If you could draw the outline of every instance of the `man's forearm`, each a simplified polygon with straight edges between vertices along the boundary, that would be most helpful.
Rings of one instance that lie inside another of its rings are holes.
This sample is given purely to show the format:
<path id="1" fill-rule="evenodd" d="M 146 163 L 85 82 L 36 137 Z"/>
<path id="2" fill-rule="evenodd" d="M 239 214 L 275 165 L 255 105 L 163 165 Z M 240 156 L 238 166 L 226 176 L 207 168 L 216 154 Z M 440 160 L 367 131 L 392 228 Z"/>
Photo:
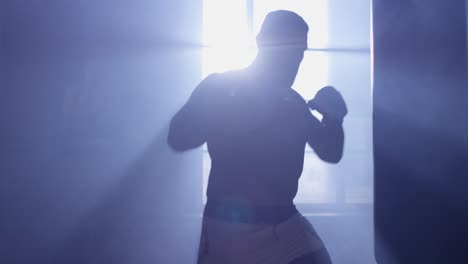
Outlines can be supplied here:
<path id="1" fill-rule="evenodd" d="M 342 126 L 340 122 L 324 117 L 321 122 L 317 119 L 315 117 L 311 116 L 312 131 L 308 140 L 309 144 L 314 150 L 319 157 L 323 160 L 327 162 L 333 163 L 337 163 L 340 161 L 343 154 L 344 136 L 344 131 Z"/>
<path id="2" fill-rule="evenodd" d="M 179 151 L 183 151 L 200 146 L 202 144 L 206 141 L 206 134 L 205 132 L 207 123 L 206 125 L 200 109 L 195 109 L 186 104 L 172 119 L 170 123 L 168 139 L 168 143 L 174 150 Z"/>
<path id="3" fill-rule="evenodd" d="M 343 153 L 344 145 L 344 130 L 341 121 L 334 120 L 324 117 L 322 120 L 323 127 L 325 139 L 324 140 L 327 144 L 326 148 L 329 156 L 330 162 L 336 163 L 340 161 L 342 157 Z"/>

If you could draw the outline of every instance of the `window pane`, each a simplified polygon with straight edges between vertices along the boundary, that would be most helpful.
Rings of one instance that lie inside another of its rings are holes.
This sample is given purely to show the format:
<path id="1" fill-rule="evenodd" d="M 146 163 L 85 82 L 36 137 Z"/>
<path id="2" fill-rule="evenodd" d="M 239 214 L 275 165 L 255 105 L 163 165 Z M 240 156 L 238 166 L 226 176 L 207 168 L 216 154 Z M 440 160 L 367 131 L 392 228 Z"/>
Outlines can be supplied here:
<path id="1" fill-rule="evenodd" d="M 336 203 L 336 196 L 337 184 L 339 184 L 337 176 L 333 171 L 332 165 L 327 164 L 320 160 L 311 149 L 308 149 L 305 155 L 303 172 L 299 181 L 298 193 L 293 201 L 296 203 Z"/>
<path id="2" fill-rule="evenodd" d="M 330 83 L 339 89 L 346 101 L 348 107 L 349 113 L 344 124 L 346 138 L 345 145 L 345 152 L 342 161 L 337 166 L 344 180 L 346 193 L 345 196 L 346 202 L 373 202 L 373 173 L 372 120 L 371 75 L 370 53 L 355 53 L 337 52 L 330 54 Z"/>
<path id="3" fill-rule="evenodd" d="M 224 71 L 245 66 L 251 61 L 254 56 L 256 51 L 252 35 L 247 24 L 246 1 L 232 0 L 204 0 L 204 17 L 203 21 L 204 25 L 203 36 L 205 47 L 203 53 L 203 77 L 211 73 Z"/>
<path id="4" fill-rule="evenodd" d="M 329 84 L 329 52 L 319 51 L 308 51 L 304 53 L 304 58 L 300 66 L 298 74 L 292 87 L 303 96 L 307 100 L 313 98 L 317 91 L 321 88 Z"/>
<path id="5" fill-rule="evenodd" d="M 351 1 L 329 1 L 329 45 L 336 48 L 370 48 L 370 9 L 371 5 L 370 0 L 355 0 Z"/>
<path id="6" fill-rule="evenodd" d="M 296 202 L 301 203 L 356 202 L 372 202 L 372 188 L 373 184 L 371 120 L 370 53 L 332 52 L 325 52 L 307 51 L 293 87 L 307 100 L 311 99 L 320 88 L 326 85 L 333 85 L 341 92 L 347 104 L 349 112 L 344 124 L 345 134 L 345 148 L 343 158 L 339 164 L 333 165 L 328 164 L 318 159 L 313 151 L 306 152 L 304 170 L 300 180 L 299 191 L 296 198 Z"/>

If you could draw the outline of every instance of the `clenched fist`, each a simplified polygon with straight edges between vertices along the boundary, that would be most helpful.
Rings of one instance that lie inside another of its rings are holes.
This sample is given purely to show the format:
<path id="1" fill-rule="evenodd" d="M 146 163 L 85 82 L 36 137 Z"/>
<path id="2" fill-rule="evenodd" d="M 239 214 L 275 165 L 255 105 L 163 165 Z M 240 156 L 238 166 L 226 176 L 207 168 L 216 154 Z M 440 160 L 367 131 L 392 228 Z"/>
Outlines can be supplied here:
<path id="1" fill-rule="evenodd" d="M 313 99 L 308 102 L 308 106 L 313 110 L 316 110 L 326 118 L 331 120 L 335 120 L 342 123 L 344 118 L 348 112 L 346 104 L 343 98 L 339 92 L 335 88 L 331 86 L 326 86 L 319 90 Z"/>

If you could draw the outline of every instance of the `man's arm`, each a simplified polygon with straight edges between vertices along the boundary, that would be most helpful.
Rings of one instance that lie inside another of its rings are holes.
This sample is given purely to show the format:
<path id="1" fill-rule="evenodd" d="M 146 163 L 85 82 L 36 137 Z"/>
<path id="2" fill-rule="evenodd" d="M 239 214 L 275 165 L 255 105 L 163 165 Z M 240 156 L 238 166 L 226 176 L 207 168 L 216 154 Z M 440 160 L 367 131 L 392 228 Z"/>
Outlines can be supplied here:
<path id="1" fill-rule="evenodd" d="M 314 98 L 307 103 L 308 107 L 321 113 L 323 117 L 322 122 L 318 121 L 309 110 L 307 110 L 310 122 L 310 131 L 308 138 L 308 143 L 322 160 L 332 163 L 338 163 L 341 159 L 343 155 L 344 141 L 344 133 L 342 125 L 344 118 L 348 112 L 345 101 L 339 92 L 333 86 L 326 86 L 318 91 Z"/>
<path id="2" fill-rule="evenodd" d="M 327 162 L 336 164 L 340 161 L 343 155 L 344 143 L 344 131 L 341 122 L 337 121 L 324 117 L 321 122 L 316 118 L 309 112 L 309 128 L 310 126 L 307 142 L 321 159 Z"/>
<path id="3" fill-rule="evenodd" d="M 209 93 L 208 91 L 213 79 L 213 75 L 210 75 L 201 82 L 193 91 L 189 99 L 181 109 L 175 114 L 170 123 L 168 138 L 168 144 L 176 151 L 180 152 L 195 148 L 205 143 L 207 139 L 207 132 L 209 124 Z"/>

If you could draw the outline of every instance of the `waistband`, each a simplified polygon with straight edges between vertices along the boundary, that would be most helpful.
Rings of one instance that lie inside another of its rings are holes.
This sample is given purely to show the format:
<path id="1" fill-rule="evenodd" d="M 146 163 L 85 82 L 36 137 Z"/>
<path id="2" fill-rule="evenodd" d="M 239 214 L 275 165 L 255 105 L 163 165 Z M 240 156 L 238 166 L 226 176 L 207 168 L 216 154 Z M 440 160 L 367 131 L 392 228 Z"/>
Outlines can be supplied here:
<path id="1" fill-rule="evenodd" d="M 274 206 L 270 207 L 264 206 L 258 206 L 243 204 L 236 204 L 224 202 L 209 200 L 205 207 L 203 215 L 229 222 L 238 223 L 261 224 L 278 224 L 286 220 L 292 216 L 298 213 L 298 211 L 294 204 L 283 206 Z"/>

